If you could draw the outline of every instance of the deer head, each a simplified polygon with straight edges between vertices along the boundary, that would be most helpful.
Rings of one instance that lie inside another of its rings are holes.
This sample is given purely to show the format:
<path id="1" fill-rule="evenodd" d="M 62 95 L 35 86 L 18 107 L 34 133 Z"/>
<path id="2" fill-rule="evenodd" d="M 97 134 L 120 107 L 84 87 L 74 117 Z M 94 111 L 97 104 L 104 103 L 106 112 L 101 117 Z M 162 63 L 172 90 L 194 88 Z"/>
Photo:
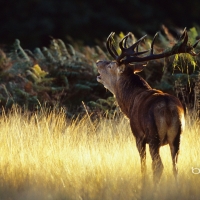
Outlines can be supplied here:
<path id="1" fill-rule="evenodd" d="M 140 52 L 138 48 L 141 42 L 145 39 L 146 35 L 141 38 L 135 43 L 131 46 L 127 48 L 127 40 L 131 33 L 129 33 L 119 42 L 119 46 L 121 50 L 121 54 L 119 55 L 114 47 L 114 31 L 108 36 L 106 44 L 108 50 L 110 54 L 114 59 L 113 61 L 97 61 L 98 71 L 100 75 L 97 77 L 97 81 L 101 83 L 109 90 L 115 95 L 115 90 L 117 82 L 122 75 L 129 73 L 136 73 L 142 71 L 147 64 L 148 61 L 161 58 L 168 57 L 175 54 L 184 53 L 188 53 L 195 57 L 197 54 L 193 49 L 198 45 L 199 40 L 193 45 L 188 44 L 188 35 L 186 29 L 184 29 L 183 33 L 178 41 L 172 48 L 168 49 L 163 52 L 159 54 L 154 54 L 154 44 L 158 33 L 156 33 L 151 44 L 150 50 Z"/>

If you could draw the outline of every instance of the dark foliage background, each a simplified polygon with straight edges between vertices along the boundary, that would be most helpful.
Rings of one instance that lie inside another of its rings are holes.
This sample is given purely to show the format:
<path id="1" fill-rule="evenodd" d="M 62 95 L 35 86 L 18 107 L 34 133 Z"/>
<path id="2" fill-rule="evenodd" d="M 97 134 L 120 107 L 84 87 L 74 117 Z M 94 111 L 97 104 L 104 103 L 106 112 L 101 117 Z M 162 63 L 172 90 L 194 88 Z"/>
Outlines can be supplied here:
<path id="1" fill-rule="evenodd" d="M 200 1 L 196 0 L 190 1 L 189 0 L 179 1 L 167 0 L 169 1 L 151 0 L 103 0 L 99 1 L 87 0 L 26 0 L 28 1 L 20 0 L 8 0 L 10 1 L 0 0 L 0 24 L 1 28 L 0 35 L 0 44 L 12 44 L 17 37 L 21 42 L 25 48 L 34 48 L 37 46 L 45 46 L 49 43 L 50 37 L 59 38 L 66 40 L 68 35 L 75 39 L 83 41 L 87 44 L 94 44 L 96 39 L 103 40 L 112 31 L 119 32 L 121 31 L 125 32 L 130 31 L 138 35 L 142 32 L 146 32 L 152 34 L 160 29 L 161 24 L 165 24 L 169 28 L 174 26 L 182 28 L 187 27 L 189 28 L 199 21 L 200 5 Z"/>
<path id="2" fill-rule="evenodd" d="M 187 27 L 189 38 L 189 42 L 193 44 L 200 36 L 199 16 L 200 10 L 200 1 L 195 0 L 191 1 L 187 0 L 183 1 L 137 0 L 100 0 L 102 1 L 82 0 L 12 0 L 6 1 L 0 1 L 0 24 L 1 28 L 0 35 L 0 108 L 4 107 L 7 111 L 15 104 L 32 111 L 39 109 L 45 105 L 49 107 L 61 106 L 66 108 L 68 116 L 79 115 L 84 112 L 106 113 L 107 116 L 114 116 L 118 110 L 112 94 L 96 81 L 97 71 L 95 63 L 97 59 L 109 59 L 105 46 L 105 40 L 111 31 L 116 31 L 116 45 L 126 32 L 133 32 L 135 36 L 132 42 L 148 32 L 147 46 L 145 48 L 149 49 L 148 45 L 152 40 L 154 34 L 158 31 L 161 31 L 155 45 L 158 51 L 172 47 L 182 32 L 184 27 Z M 178 96 L 186 107 L 200 111 L 200 75 L 199 71 L 200 55 L 194 58 L 190 56 L 186 55 L 186 57 L 172 57 L 169 59 L 162 59 L 149 62 L 148 65 L 140 75 L 153 87 Z M 196 51 L 200 52 L 200 45 L 197 46 Z"/>

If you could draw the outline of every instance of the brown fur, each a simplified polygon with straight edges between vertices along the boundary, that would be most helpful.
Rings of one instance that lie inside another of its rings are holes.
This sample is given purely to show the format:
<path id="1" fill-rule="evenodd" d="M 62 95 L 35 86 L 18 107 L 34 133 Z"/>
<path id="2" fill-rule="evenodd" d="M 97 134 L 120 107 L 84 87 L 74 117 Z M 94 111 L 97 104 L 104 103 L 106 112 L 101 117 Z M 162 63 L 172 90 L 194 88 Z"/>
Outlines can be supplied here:
<path id="1" fill-rule="evenodd" d="M 169 144 L 170 147 L 173 165 L 173 170 L 175 178 L 177 178 L 177 163 L 180 141 L 180 136 L 184 126 L 184 110 L 179 100 L 175 97 L 158 90 L 152 89 L 144 79 L 134 73 L 134 72 L 131 68 L 127 67 L 121 72 L 117 62 L 103 61 L 98 61 L 97 64 L 98 70 L 100 74 L 97 79 L 100 82 L 115 95 L 119 106 L 124 114 L 130 119 L 130 123 L 131 129 L 136 140 L 136 144 L 141 158 L 141 170 L 143 175 L 145 175 L 146 167 L 146 144 L 149 144 L 150 153 L 152 158 L 152 165 L 154 181 L 155 183 L 159 182 L 163 169 L 163 165 L 159 153 L 159 149 L 162 145 Z"/>

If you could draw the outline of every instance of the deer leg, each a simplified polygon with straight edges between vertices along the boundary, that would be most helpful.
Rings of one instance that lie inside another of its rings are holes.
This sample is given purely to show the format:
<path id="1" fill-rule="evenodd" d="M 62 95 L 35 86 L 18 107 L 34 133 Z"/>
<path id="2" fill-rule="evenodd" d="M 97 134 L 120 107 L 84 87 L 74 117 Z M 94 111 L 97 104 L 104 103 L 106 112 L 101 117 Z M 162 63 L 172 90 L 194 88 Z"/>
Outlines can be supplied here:
<path id="1" fill-rule="evenodd" d="M 163 164 L 159 154 L 159 147 L 160 149 L 159 142 L 157 141 L 154 143 L 150 143 L 149 146 L 150 154 L 152 159 L 152 163 L 153 177 L 154 184 L 157 185 L 159 183 L 163 170 Z"/>
<path id="2" fill-rule="evenodd" d="M 178 157 L 180 142 L 180 134 L 177 134 L 177 135 L 172 143 L 169 144 L 170 146 L 172 160 L 173 166 L 173 172 L 176 182 L 177 180 L 178 171 L 177 166 Z"/>
<path id="3" fill-rule="evenodd" d="M 146 141 L 143 139 L 136 139 L 136 145 L 139 152 L 140 157 L 141 161 L 141 170 L 143 179 L 145 178 L 146 170 Z"/>

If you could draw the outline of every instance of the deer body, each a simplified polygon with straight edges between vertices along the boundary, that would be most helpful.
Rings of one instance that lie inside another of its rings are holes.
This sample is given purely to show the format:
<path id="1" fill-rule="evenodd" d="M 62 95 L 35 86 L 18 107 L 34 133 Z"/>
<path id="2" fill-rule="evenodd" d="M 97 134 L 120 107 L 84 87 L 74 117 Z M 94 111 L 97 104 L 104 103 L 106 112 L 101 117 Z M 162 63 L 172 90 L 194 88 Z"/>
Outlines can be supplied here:
<path id="1" fill-rule="evenodd" d="M 117 63 L 115 63 L 104 61 L 98 61 L 97 64 L 98 70 L 100 74 L 98 81 L 103 83 L 115 96 L 119 106 L 124 114 L 130 119 L 130 124 L 132 132 L 135 137 L 137 146 L 141 159 L 141 168 L 143 175 L 145 175 L 146 167 L 145 161 L 146 159 L 146 144 L 149 144 L 150 153 L 153 161 L 152 165 L 154 176 L 154 181 L 158 183 L 163 170 L 163 165 L 159 153 L 159 149 L 162 145 L 169 144 L 170 146 L 173 164 L 175 178 L 177 175 L 177 158 L 179 150 L 180 136 L 184 126 L 184 110 L 179 100 L 173 96 L 151 88 L 146 81 L 139 76 L 133 73 L 131 69 L 127 68 L 123 74 L 114 76 L 113 72 L 117 73 L 118 69 Z M 109 75 L 109 79 L 105 78 Z"/>
<path id="2" fill-rule="evenodd" d="M 163 165 L 159 153 L 160 147 L 169 143 L 173 166 L 173 172 L 176 180 L 177 178 L 177 164 L 180 142 L 180 137 L 184 127 L 185 122 L 184 119 L 184 110 L 182 105 L 177 98 L 161 91 L 153 89 L 149 86 L 147 82 L 135 73 L 142 70 L 145 66 L 143 63 L 138 65 L 138 64 L 133 65 L 132 62 L 143 62 L 148 60 L 160 58 L 175 54 L 185 52 L 193 55 L 197 54 L 192 50 L 197 46 L 198 42 L 191 46 L 187 44 L 188 37 L 186 31 L 184 31 L 177 46 L 174 47 L 166 53 L 158 54 L 153 54 L 153 46 L 155 39 L 152 42 L 150 55 L 141 58 L 140 55 L 144 54 L 148 51 L 138 52 L 138 46 L 141 41 L 141 39 L 130 47 L 127 48 L 126 41 L 129 35 L 125 36 L 119 44 L 122 52 L 119 56 L 113 45 L 113 33 L 111 33 L 107 40 L 107 48 L 112 57 L 116 60 L 112 61 L 97 61 L 97 67 L 100 75 L 97 77 L 97 81 L 101 83 L 115 95 L 118 104 L 122 111 L 130 120 L 130 124 L 132 132 L 135 137 L 137 146 L 141 160 L 141 170 L 144 177 L 146 168 L 146 144 L 149 144 L 150 153 L 152 160 L 153 177 L 155 185 L 159 182 L 163 169 Z"/>

